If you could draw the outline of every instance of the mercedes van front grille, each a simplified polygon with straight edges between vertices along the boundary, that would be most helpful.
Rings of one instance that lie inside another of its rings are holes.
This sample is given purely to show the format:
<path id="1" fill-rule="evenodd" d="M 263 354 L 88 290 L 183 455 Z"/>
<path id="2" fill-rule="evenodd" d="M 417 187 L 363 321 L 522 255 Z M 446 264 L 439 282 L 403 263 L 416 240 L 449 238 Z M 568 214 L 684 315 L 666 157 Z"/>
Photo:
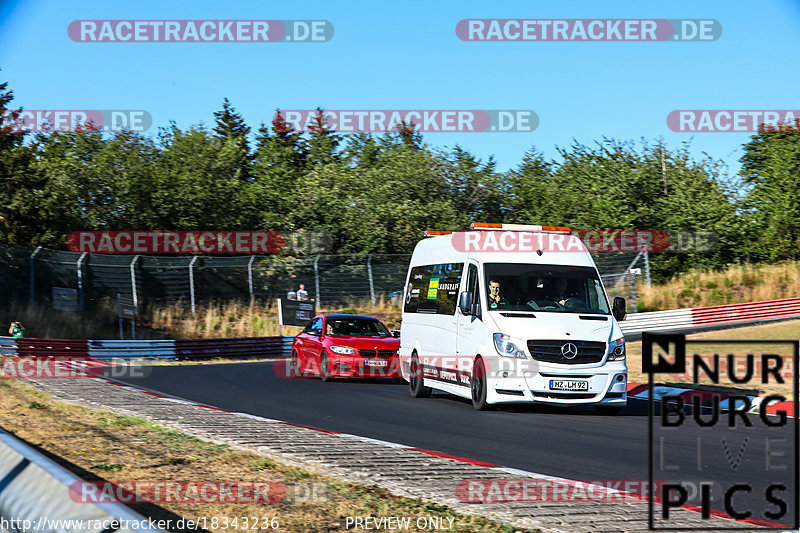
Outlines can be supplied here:
<path id="1" fill-rule="evenodd" d="M 565 364 L 579 364 L 598 363 L 605 357 L 606 343 L 602 342 L 571 340 L 528 340 L 528 348 L 533 359 L 538 361 Z"/>

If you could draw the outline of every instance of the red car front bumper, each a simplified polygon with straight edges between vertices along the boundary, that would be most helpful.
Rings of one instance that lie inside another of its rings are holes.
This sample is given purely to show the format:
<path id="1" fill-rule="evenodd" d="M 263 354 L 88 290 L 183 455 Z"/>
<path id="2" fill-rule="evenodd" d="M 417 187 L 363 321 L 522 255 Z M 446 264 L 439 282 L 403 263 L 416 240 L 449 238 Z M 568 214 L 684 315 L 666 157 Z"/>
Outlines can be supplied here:
<path id="1" fill-rule="evenodd" d="M 396 354 L 390 358 L 380 359 L 368 359 L 358 356 L 339 356 L 330 358 L 330 365 L 331 375 L 335 377 L 350 377 L 373 378 L 385 377 L 386 378 L 397 378 L 401 377 L 399 362 L 398 356 Z M 383 363 L 386 364 L 383 366 L 377 366 Z"/>

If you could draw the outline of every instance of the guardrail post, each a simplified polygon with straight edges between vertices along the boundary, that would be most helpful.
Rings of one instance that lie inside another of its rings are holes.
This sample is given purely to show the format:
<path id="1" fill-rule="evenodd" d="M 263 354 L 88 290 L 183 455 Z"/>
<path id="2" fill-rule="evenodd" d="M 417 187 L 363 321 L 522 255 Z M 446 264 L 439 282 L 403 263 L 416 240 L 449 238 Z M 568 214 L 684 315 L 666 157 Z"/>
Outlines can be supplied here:
<path id="1" fill-rule="evenodd" d="M 370 292 L 371 301 L 374 306 L 375 304 L 375 295 L 373 278 L 371 264 L 371 254 L 368 255 L 367 264 L 368 276 Z"/>
<path id="2" fill-rule="evenodd" d="M 254 260 L 256 256 L 252 255 L 248 263 L 248 284 L 250 300 L 250 305 L 252 306 L 254 302 L 254 297 L 253 276 L 252 265 Z"/>
<path id="3" fill-rule="evenodd" d="M 78 260 L 76 265 L 77 273 L 78 297 L 79 312 L 83 313 L 84 305 L 83 287 L 82 280 L 82 263 L 88 252 L 83 252 Z"/>
<path id="4" fill-rule="evenodd" d="M 35 257 L 43 247 L 39 246 L 31 253 L 29 261 L 29 273 L 30 277 L 29 284 L 29 304 L 33 305 L 35 297 L 35 274 L 34 265 Z"/>
<path id="5" fill-rule="evenodd" d="M 643 247 L 642 253 L 643 253 L 645 265 L 645 272 L 647 287 L 651 287 L 650 265 L 649 262 L 649 254 L 647 248 Z"/>
<path id="6" fill-rule="evenodd" d="M 318 253 L 313 264 L 315 276 L 315 298 L 318 309 L 321 303 L 320 292 L 320 286 L 318 266 L 320 255 Z"/>
<path id="7" fill-rule="evenodd" d="M 193 257 L 189 264 L 189 277 L 190 291 L 191 311 L 193 318 L 195 315 L 196 310 L 195 305 L 195 294 L 194 285 L 193 268 L 195 263 L 199 256 L 193 256 Z"/>
<path id="8" fill-rule="evenodd" d="M 634 312 L 637 312 L 638 308 L 637 302 L 636 281 L 636 275 L 635 273 L 631 273 L 632 287 L 632 296 Z"/>
<path id="9" fill-rule="evenodd" d="M 132 296 L 134 308 L 138 309 L 138 297 L 137 292 L 135 270 L 135 266 L 136 262 L 140 256 L 139 255 L 135 255 L 132 260 L 130 266 L 131 285 L 132 291 Z"/>

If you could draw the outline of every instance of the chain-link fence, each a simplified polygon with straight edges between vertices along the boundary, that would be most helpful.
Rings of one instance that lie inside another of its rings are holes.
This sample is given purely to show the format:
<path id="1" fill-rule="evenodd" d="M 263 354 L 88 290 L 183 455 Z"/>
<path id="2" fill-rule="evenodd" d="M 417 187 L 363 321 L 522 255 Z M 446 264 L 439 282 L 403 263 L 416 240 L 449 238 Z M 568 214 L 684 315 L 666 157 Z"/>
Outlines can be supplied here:
<path id="1" fill-rule="evenodd" d="M 153 302 L 182 300 L 194 308 L 198 302 L 213 300 L 263 300 L 268 302 L 303 283 L 311 297 L 324 306 L 351 305 L 396 296 L 403 290 L 410 254 L 374 254 L 320 255 L 304 257 L 250 256 L 223 257 L 197 256 L 165 256 L 85 254 L 19 246 L 0 245 L 0 294 L 6 301 L 27 299 L 44 303 L 51 301 L 54 287 L 76 289 L 81 308 L 90 307 L 105 298 L 115 300 L 117 294 L 132 298 L 138 307 Z M 649 264 L 647 252 L 637 253 L 597 253 L 595 259 L 610 296 L 625 296 L 636 310 L 637 286 L 649 282 Z"/>

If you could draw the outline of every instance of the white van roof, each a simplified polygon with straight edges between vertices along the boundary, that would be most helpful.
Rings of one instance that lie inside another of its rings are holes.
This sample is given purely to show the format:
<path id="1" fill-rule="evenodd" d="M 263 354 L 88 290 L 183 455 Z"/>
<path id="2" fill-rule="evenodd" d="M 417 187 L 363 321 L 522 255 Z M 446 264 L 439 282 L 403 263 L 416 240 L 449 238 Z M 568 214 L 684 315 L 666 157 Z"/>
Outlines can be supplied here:
<path id="1" fill-rule="evenodd" d="M 430 264 L 464 262 L 468 257 L 482 263 L 513 263 L 595 267 L 594 260 L 582 240 L 577 236 L 569 234 L 553 234 L 537 231 L 504 230 L 491 229 L 487 230 L 472 230 L 423 238 L 415 247 L 411 261 L 411 266 Z M 544 244 L 541 255 L 537 252 L 540 242 Z M 502 236 L 509 232 L 507 238 Z"/>

